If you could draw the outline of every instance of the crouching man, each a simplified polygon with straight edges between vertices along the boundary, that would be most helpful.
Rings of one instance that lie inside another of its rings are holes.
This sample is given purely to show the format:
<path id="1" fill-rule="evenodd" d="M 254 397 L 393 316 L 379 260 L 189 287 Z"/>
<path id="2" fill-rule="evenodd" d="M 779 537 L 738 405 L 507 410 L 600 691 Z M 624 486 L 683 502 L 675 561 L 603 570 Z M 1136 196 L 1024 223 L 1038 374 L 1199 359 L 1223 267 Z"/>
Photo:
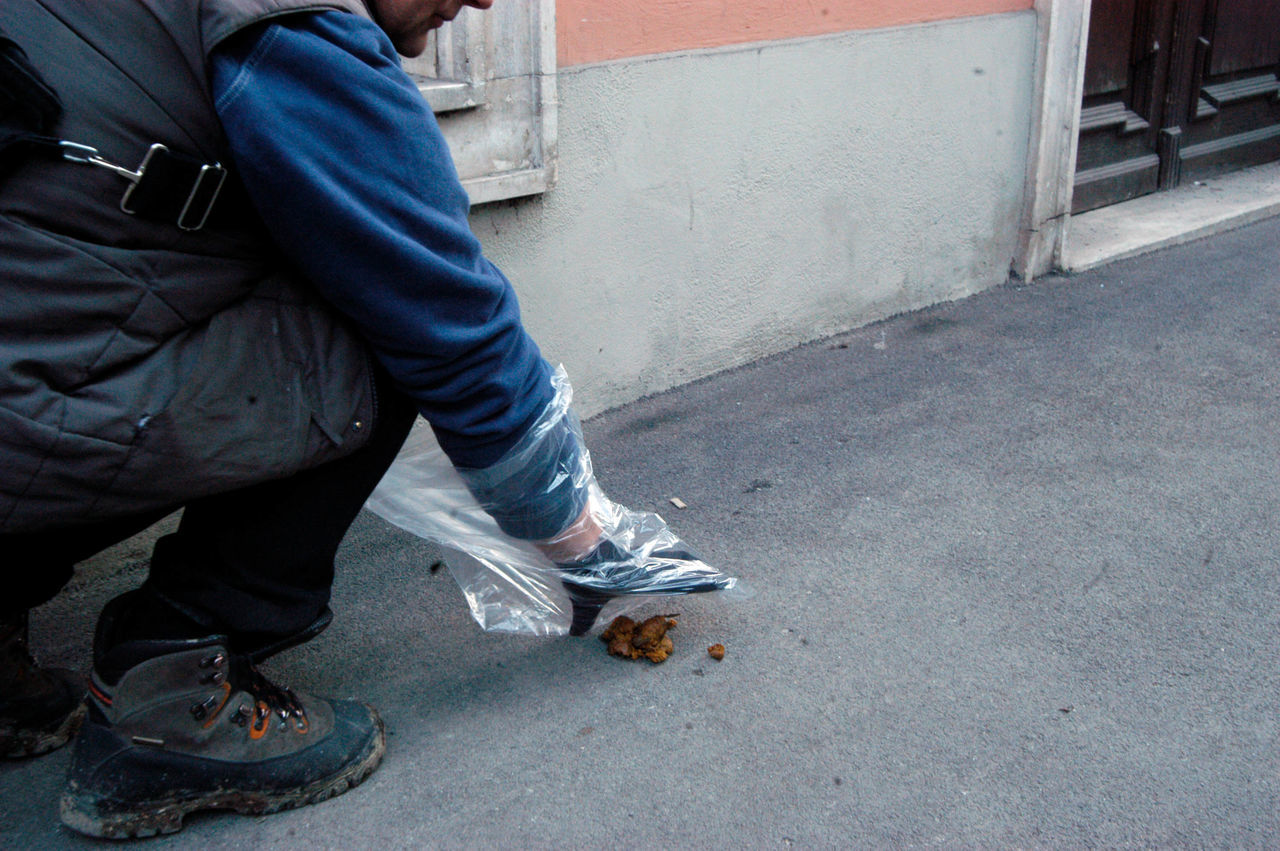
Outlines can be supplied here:
<path id="1" fill-rule="evenodd" d="M 73 0 L 6 0 L 0 9 L 0 464 L 0 751 L 9 757 L 39 754 L 67 741 L 81 722 L 61 814 L 67 826 L 94 836 L 133 836 L 178 830 L 186 813 L 210 807 L 265 813 L 331 797 L 366 778 L 385 751 L 381 722 L 364 704 L 318 698 L 271 684 L 254 665 L 326 627 L 336 548 L 421 413 L 456 467 L 481 472 L 499 463 L 553 400 L 549 368 L 523 327 L 511 285 L 484 257 L 467 224 L 468 202 L 434 118 L 396 57 L 422 52 L 429 31 L 468 6 L 487 8 L 493 0 L 122 0 L 109 6 Z M 574 631 L 589 629 L 600 600 L 627 592 L 637 567 L 594 523 L 582 489 L 553 475 L 583 450 L 576 439 L 552 440 L 513 485 L 483 495 L 508 531 L 544 544 L 585 606 Z M 27 612 L 57 594 L 78 562 L 182 508 L 178 530 L 157 542 L 146 582 L 106 605 L 98 623 L 86 714 L 75 677 L 38 666 L 27 646 Z"/>

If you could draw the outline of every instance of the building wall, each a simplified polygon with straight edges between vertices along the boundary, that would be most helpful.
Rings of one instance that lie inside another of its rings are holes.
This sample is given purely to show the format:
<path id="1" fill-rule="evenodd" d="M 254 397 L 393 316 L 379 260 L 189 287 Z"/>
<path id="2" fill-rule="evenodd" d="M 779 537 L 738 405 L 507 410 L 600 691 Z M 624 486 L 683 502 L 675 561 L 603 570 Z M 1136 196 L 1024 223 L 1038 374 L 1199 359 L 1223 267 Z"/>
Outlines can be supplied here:
<path id="1" fill-rule="evenodd" d="M 800 4 L 792 0 L 737 0 L 731 4 L 718 0 L 612 0 L 606 4 L 596 0 L 557 0 L 557 42 L 560 67 L 650 54 L 821 35 L 1031 9 L 1033 0 L 832 0 Z"/>
<path id="2" fill-rule="evenodd" d="M 476 207 L 472 223 L 491 257 L 507 272 L 520 294 L 527 323 L 550 360 L 566 364 L 585 415 L 892 314 L 968 294 L 1005 281 L 1015 252 L 1023 196 L 1034 71 L 1035 15 L 1019 0 L 1017 11 L 917 24 L 654 54 L 655 41 L 626 40 L 630 54 L 562 67 L 558 79 L 558 172 L 555 187 L 541 197 Z M 578 44 L 568 18 L 606 4 L 559 0 L 561 60 L 597 56 Z M 940 6 L 939 3 L 855 4 L 863 8 Z M 647 7 L 703 7 L 709 4 L 657 1 Z"/>

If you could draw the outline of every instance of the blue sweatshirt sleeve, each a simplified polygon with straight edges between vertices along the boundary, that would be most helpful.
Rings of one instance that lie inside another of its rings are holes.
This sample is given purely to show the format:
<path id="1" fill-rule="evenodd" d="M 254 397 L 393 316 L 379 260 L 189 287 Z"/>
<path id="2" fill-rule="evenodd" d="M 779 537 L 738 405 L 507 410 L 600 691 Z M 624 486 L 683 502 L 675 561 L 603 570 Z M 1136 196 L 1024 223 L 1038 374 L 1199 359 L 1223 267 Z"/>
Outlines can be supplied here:
<path id="1" fill-rule="evenodd" d="M 234 38 L 214 51 L 210 67 L 214 103 L 229 140 L 233 161 L 252 200 L 281 252 L 335 308 L 353 320 L 395 382 L 414 399 L 455 466 L 481 469 L 495 462 L 522 436 L 553 396 L 549 368 L 521 323 L 517 300 L 509 281 L 484 257 L 467 221 L 469 203 L 433 114 L 401 65 L 388 38 L 373 23 L 353 14 L 330 11 L 286 15 Z"/>
<path id="2" fill-rule="evenodd" d="M 549 368 L 521 324 L 516 297 L 508 280 L 484 257 L 467 221 L 469 203 L 435 119 L 381 30 L 360 16 L 338 12 L 290 14 L 236 37 L 213 52 L 210 71 L 215 105 L 245 188 L 283 256 L 305 276 L 331 305 L 352 319 L 397 384 L 412 397 L 478 499 L 507 533 L 525 539 L 550 538 L 579 517 L 588 494 L 565 470 L 575 470 L 585 451 L 566 417 L 527 454 L 521 474 L 498 476 L 499 464 L 544 412 L 554 395 Z"/>

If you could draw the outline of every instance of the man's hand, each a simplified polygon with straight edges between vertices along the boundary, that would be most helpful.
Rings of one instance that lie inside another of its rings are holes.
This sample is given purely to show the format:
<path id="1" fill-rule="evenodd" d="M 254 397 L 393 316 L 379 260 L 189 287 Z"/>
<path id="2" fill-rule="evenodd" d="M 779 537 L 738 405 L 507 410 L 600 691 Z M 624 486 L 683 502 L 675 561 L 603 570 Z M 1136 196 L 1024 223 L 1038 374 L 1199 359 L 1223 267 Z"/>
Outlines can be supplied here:
<path id="1" fill-rule="evenodd" d="M 592 552 L 604 535 L 604 531 L 591 512 L 591 507 L 588 503 L 579 516 L 571 525 L 551 539 L 534 543 L 536 547 L 553 562 L 573 562 L 583 558 Z"/>
<path id="2" fill-rule="evenodd" d="M 678 595 L 716 591 L 732 587 L 734 580 L 703 562 L 654 515 L 639 514 L 614 504 L 596 489 L 577 521 L 552 539 L 535 543 L 542 553 L 554 562 L 572 606 L 570 635 L 581 636 L 590 630 L 603 607 L 614 597 L 644 595 Z"/>

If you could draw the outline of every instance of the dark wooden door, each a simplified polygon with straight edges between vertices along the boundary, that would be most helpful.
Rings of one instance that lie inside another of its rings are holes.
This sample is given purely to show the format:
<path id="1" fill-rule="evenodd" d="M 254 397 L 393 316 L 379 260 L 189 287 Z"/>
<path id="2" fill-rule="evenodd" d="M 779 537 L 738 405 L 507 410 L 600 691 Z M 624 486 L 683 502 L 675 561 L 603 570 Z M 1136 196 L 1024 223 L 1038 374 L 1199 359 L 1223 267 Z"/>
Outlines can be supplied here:
<path id="1" fill-rule="evenodd" d="M 1155 191 L 1159 182 L 1160 160 L 1158 149 L 1170 63 L 1174 0 L 1094 0 L 1091 7 L 1073 210 L 1078 212 Z"/>
<path id="2" fill-rule="evenodd" d="M 1280 158 L 1280 0 L 1092 0 L 1073 209 L 1079 212 L 1174 186 L 1186 181 Z"/>
<path id="3" fill-rule="evenodd" d="M 1181 181 L 1211 176 L 1243 167 L 1280 159 L 1280 25 L 1280 0 L 1216 0 L 1205 5 L 1194 47 L 1185 116 L 1178 145 Z"/>

